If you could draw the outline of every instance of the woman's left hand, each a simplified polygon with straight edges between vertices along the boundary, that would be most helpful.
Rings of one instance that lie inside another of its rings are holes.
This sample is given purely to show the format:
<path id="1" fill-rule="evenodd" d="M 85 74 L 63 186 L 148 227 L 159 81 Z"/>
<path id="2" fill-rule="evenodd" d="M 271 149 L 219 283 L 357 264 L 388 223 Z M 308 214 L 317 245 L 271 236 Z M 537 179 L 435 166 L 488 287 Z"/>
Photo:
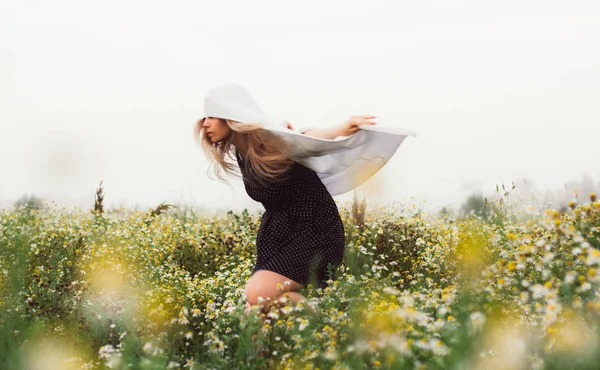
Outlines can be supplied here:
<path id="1" fill-rule="evenodd" d="M 376 116 L 372 115 L 362 115 L 360 116 L 353 116 L 347 121 L 343 123 L 340 129 L 342 136 L 348 136 L 354 133 L 359 130 L 359 126 L 368 124 L 369 125 L 374 125 L 376 124 L 375 120 Z"/>

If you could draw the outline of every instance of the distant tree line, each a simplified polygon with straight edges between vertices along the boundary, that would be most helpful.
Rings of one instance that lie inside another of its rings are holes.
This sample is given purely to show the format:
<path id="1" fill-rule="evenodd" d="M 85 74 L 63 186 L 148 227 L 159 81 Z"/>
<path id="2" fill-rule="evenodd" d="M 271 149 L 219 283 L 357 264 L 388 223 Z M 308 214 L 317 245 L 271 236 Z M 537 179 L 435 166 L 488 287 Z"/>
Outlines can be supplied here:
<path id="1" fill-rule="evenodd" d="M 564 212 L 568 207 L 569 202 L 574 201 L 579 204 L 590 202 L 590 193 L 600 194 L 600 179 L 596 184 L 588 172 L 584 172 L 579 181 L 568 181 L 560 189 L 541 191 L 537 189 L 531 180 L 525 179 L 521 179 L 515 182 L 506 203 L 507 207 L 517 208 L 521 205 L 534 206 L 539 211 L 544 209 L 553 208 Z M 481 216 L 488 214 L 495 211 L 493 203 L 486 202 L 486 197 L 480 192 L 474 192 L 467 197 L 456 212 L 451 206 L 443 206 L 439 212 L 440 217 L 455 216 L 464 216 L 470 214 Z"/>

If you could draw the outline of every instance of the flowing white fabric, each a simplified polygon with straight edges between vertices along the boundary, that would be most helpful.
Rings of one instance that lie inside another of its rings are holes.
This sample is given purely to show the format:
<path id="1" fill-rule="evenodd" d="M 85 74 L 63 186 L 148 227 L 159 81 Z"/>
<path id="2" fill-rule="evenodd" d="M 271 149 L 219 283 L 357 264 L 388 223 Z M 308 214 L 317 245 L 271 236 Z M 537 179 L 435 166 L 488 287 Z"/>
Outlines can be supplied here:
<path id="1" fill-rule="evenodd" d="M 384 166 L 407 136 L 417 137 L 415 133 L 411 131 L 380 125 L 360 125 L 358 131 L 349 136 L 340 136 L 334 139 L 324 139 L 302 134 L 308 127 L 295 131 L 288 128 L 285 121 L 274 121 L 265 115 L 251 95 L 243 86 L 236 84 L 222 84 L 211 89 L 207 92 L 204 102 L 204 117 L 212 117 L 232 120 L 244 123 L 252 123 L 261 124 L 263 128 L 270 131 L 290 144 L 292 159 L 315 171 L 332 196 L 342 194 L 352 190 L 362 184 Z"/>

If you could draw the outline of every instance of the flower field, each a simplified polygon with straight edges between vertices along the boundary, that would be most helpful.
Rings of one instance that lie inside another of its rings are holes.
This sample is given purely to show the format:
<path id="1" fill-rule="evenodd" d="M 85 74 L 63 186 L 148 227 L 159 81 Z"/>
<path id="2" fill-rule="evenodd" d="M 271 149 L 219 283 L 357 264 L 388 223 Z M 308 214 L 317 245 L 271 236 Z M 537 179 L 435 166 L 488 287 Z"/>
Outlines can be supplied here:
<path id="1" fill-rule="evenodd" d="M 600 294 L 600 205 L 594 194 L 562 212 L 550 209 L 536 213 L 512 213 L 503 208 L 501 200 L 484 216 L 434 218 L 413 209 L 368 208 L 364 217 L 358 217 L 354 206 L 338 205 L 346 230 L 347 249 L 343 263 L 326 289 L 306 288 L 303 292 L 315 309 L 315 313 L 300 304 L 282 303 L 261 315 L 257 307 L 245 315 L 243 294 L 255 257 L 255 238 L 262 214 L 228 213 L 226 217 L 203 217 L 190 210 L 173 209 L 167 212 L 141 212 L 122 209 L 98 212 L 50 208 L 38 211 L 28 208 L 4 209 L 0 214 L 0 369 L 173 369 L 597 369 L 600 362 Z"/>

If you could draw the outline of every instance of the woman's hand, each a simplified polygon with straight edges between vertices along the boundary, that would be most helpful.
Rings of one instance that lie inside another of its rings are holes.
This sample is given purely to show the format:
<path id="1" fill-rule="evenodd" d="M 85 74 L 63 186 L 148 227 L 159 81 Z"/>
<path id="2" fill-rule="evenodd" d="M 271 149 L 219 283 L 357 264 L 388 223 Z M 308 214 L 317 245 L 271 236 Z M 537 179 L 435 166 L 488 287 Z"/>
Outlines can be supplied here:
<path id="1" fill-rule="evenodd" d="M 359 116 L 353 116 L 347 121 L 342 124 L 340 130 L 340 136 L 348 136 L 354 133 L 359 130 L 359 126 L 364 125 L 374 125 L 376 124 L 375 120 L 376 116 L 372 115 L 363 115 Z"/>

